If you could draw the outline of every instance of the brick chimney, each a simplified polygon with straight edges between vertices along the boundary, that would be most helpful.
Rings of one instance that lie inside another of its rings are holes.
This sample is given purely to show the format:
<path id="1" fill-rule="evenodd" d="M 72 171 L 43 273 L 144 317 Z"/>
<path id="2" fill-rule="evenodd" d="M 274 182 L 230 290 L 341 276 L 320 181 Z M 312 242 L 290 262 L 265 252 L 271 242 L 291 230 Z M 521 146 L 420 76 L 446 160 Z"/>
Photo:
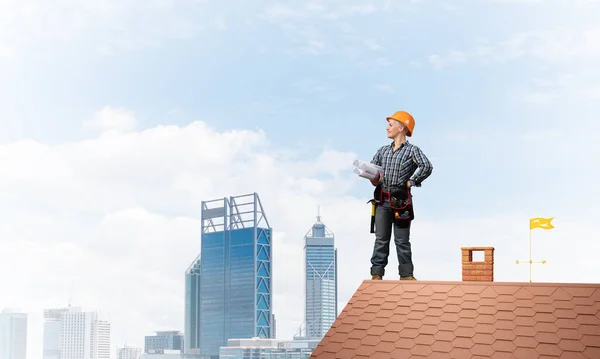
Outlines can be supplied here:
<path id="1" fill-rule="evenodd" d="M 494 247 L 461 247 L 462 253 L 462 281 L 486 281 L 490 282 L 493 281 L 494 273 Z M 484 261 L 473 261 L 473 251 L 484 251 Z"/>

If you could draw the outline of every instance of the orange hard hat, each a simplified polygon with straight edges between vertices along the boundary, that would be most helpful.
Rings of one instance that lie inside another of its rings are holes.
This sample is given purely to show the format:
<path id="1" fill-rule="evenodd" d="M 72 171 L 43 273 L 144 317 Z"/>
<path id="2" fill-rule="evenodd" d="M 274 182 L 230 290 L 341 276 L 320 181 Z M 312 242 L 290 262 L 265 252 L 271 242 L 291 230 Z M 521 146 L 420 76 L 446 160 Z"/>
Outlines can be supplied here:
<path id="1" fill-rule="evenodd" d="M 407 133 L 406 135 L 407 137 L 411 137 L 415 124 L 414 118 L 408 112 L 404 111 L 396 111 L 391 117 L 387 117 L 386 120 L 389 120 L 388 121 L 392 119 L 398 121 L 404 125 L 407 129 Z"/>

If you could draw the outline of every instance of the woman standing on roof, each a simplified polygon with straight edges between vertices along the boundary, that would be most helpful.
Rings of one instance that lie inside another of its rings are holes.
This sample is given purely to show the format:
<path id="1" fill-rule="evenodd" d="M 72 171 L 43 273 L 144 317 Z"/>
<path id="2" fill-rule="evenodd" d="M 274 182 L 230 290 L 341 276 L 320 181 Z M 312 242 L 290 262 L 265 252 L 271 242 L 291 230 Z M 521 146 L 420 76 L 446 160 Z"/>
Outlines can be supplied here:
<path id="1" fill-rule="evenodd" d="M 387 138 L 394 140 L 391 144 L 383 146 L 376 152 L 371 163 L 382 167 L 382 171 L 370 182 L 376 187 L 374 198 L 377 204 L 375 210 L 375 239 L 374 248 L 371 260 L 371 271 L 372 279 L 379 280 L 383 278 L 388 261 L 392 227 L 394 230 L 394 239 L 399 265 L 398 269 L 401 280 L 415 280 L 410 240 L 410 226 L 414 216 L 411 191 L 411 187 L 420 187 L 423 181 L 431 175 L 433 168 L 432 164 L 419 147 L 410 143 L 406 138 L 412 135 L 415 124 L 414 118 L 408 112 L 399 111 L 386 118 L 388 123 L 387 130 Z"/>

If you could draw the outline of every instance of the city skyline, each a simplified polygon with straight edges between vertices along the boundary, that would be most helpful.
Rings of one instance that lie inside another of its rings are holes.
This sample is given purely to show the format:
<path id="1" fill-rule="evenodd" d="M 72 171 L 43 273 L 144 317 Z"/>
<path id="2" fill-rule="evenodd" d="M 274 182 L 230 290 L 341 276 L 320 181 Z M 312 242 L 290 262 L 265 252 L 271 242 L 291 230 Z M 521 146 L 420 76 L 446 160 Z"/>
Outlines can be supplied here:
<path id="1" fill-rule="evenodd" d="M 270 280 L 270 255 L 272 248 L 264 248 L 264 244 L 269 244 L 269 233 L 261 235 L 260 231 L 272 231 L 258 193 L 247 195 L 237 195 L 201 202 L 202 234 L 220 234 L 220 238 L 208 236 L 207 246 L 201 243 L 203 249 L 221 247 L 221 254 L 233 253 L 236 245 L 253 245 L 252 257 L 256 262 L 257 273 Z M 338 315 L 337 298 L 337 252 L 334 233 L 322 222 L 319 205 L 316 219 L 311 228 L 304 236 L 304 241 L 305 319 L 299 333 L 293 337 L 293 341 L 320 340 L 330 328 Z M 82 358 L 103 359 L 112 358 L 110 333 L 111 327 L 109 317 L 97 311 L 85 311 L 79 306 L 72 306 L 70 298 L 68 307 L 44 309 L 44 359 L 78 359 Z M 200 252 L 185 272 L 185 331 L 176 330 L 156 330 L 155 335 L 145 336 L 144 354 L 176 353 L 198 355 L 204 353 L 187 346 L 187 330 L 195 331 L 192 320 L 195 311 L 202 309 L 199 303 L 202 299 L 199 289 L 201 282 L 202 264 Z M 245 258 L 232 256 L 220 270 L 227 276 L 235 277 L 235 269 Z M 134 347 L 116 345 L 116 357 L 137 357 L 139 350 Z M 224 331 L 220 347 L 225 347 L 228 339 L 251 340 L 260 336 L 226 335 Z M 236 323 L 241 317 L 233 315 L 227 319 L 227 313 L 211 310 L 208 317 L 216 315 Z M 267 283 L 257 277 L 254 281 L 258 288 Z M 13 313 L 27 315 L 11 309 L 5 309 L 3 313 L 9 314 Z M 275 314 L 271 312 L 271 328 L 275 328 Z M 246 229 L 253 229 L 252 235 L 243 236 Z M 269 263 L 267 267 L 261 266 L 260 260 Z M 289 341 L 291 338 L 277 338 L 278 341 Z M 205 280 L 205 287 L 215 282 Z M 227 298 L 227 290 L 223 289 L 223 298 Z M 218 359 L 218 355 L 212 355 L 209 359 Z M 254 199 L 249 202 L 243 202 L 249 197 Z M 198 338 L 200 344 L 201 335 L 197 332 Z M 262 339 L 271 338 L 263 334 Z M 260 320 L 254 324 L 260 327 Z M 266 227 L 258 227 L 262 222 Z M 194 301 L 198 301 L 193 311 Z M 230 347 L 229 352 L 236 351 Z"/>
<path id="2" fill-rule="evenodd" d="M 120 345 L 111 341 L 110 314 L 96 310 L 86 310 L 81 306 L 71 306 L 73 285 L 71 284 L 68 306 L 43 309 L 44 315 L 43 342 L 44 342 L 42 359 L 77 359 L 79 355 L 101 359 L 113 358 L 109 348 L 115 348 L 115 355 L 124 357 L 139 356 L 138 352 L 149 354 L 161 354 L 164 347 L 166 351 L 178 351 L 182 353 L 201 354 L 187 345 L 194 345 L 194 340 L 189 343 L 183 339 L 197 331 L 191 321 L 195 312 L 191 308 L 198 304 L 193 301 L 200 299 L 199 292 L 202 253 L 199 253 L 185 273 L 185 331 L 175 330 L 157 330 L 154 335 L 146 335 L 143 348 Z M 227 233 L 232 230 L 248 229 L 248 224 L 254 225 L 249 229 L 258 230 L 255 245 L 255 260 L 265 262 L 266 266 L 257 264 L 257 274 L 268 280 L 257 277 L 256 282 L 259 288 L 270 284 L 270 258 L 272 249 L 268 247 L 270 227 L 258 193 L 254 193 L 247 195 L 237 195 L 215 200 L 202 201 L 202 217 L 206 224 L 202 229 L 202 233 L 222 233 L 224 239 L 230 236 L 236 243 L 235 236 Z M 310 282 L 308 276 L 311 272 L 307 266 L 317 263 L 324 253 L 331 263 L 319 263 L 324 266 L 324 273 L 311 273 L 317 276 L 324 274 L 331 283 L 322 285 L 322 289 L 329 290 L 331 294 L 326 294 L 312 305 L 313 311 L 316 305 L 324 305 L 325 312 L 317 310 L 312 314 L 314 318 L 323 314 L 327 322 L 321 324 L 317 333 L 314 328 L 306 339 L 316 339 L 324 333 L 336 317 L 330 318 L 330 311 L 337 312 L 337 277 L 336 273 L 337 251 L 333 246 L 333 233 L 321 222 L 320 209 L 317 220 L 305 236 L 305 274 L 306 283 Z M 275 313 L 270 312 L 270 332 L 262 331 L 262 338 L 275 338 Z M 307 289 L 305 297 L 308 304 L 308 298 L 317 292 Z M 227 339 L 250 339 L 258 336 L 242 337 L 233 336 Z M 238 245 L 244 243 L 243 234 L 237 236 Z M 327 246 L 325 253 L 316 247 Z M 95 332 L 96 336 L 88 340 L 89 334 Z M 221 201 L 223 205 L 214 207 L 214 203 Z M 333 265 L 334 270 L 329 273 L 328 265 Z M 292 337 L 275 339 L 291 341 Z M 316 246 L 312 253 L 307 247 Z M 312 312 L 305 307 L 305 315 Z M 252 202 L 243 202 L 249 198 L 253 198 Z M 315 255 L 313 263 L 308 259 Z M 264 287 L 265 293 L 272 289 Z M 264 229 L 258 226 L 265 224 Z M 230 265 L 236 264 L 234 259 Z M 257 326 L 262 322 L 256 321 Z"/>

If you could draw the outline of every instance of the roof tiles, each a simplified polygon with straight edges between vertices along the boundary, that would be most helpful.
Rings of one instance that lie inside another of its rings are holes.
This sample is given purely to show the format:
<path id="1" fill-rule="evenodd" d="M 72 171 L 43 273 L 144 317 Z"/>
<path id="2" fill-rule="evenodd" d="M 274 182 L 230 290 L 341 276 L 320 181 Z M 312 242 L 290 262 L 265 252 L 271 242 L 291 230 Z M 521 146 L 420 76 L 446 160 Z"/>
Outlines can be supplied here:
<path id="1" fill-rule="evenodd" d="M 363 282 L 313 353 L 311 358 L 325 359 L 344 358 L 511 358 L 600 358 L 600 284 L 509 283 L 487 282 L 367 281 Z"/>

